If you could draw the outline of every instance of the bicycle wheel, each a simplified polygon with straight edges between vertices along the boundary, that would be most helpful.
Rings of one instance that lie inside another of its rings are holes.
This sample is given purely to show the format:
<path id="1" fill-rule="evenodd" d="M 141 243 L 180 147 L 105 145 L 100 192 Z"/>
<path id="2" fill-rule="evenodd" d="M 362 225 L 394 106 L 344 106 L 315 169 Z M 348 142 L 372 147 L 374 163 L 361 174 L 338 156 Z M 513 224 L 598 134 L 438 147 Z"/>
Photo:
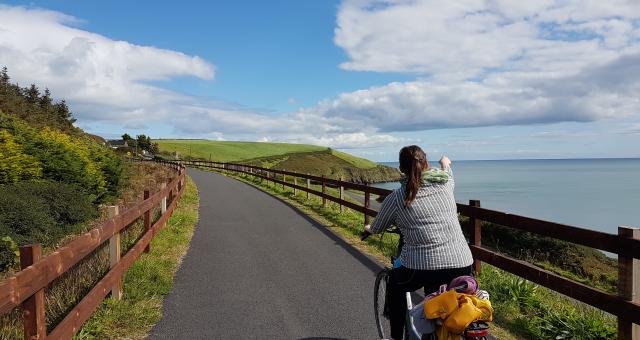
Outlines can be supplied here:
<path id="1" fill-rule="evenodd" d="M 387 294 L 388 269 L 383 269 L 377 274 L 374 287 L 374 309 L 377 329 L 380 337 L 380 339 L 385 339 L 390 338 L 390 323 L 388 318 L 384 314 L 384 310 Z"/>

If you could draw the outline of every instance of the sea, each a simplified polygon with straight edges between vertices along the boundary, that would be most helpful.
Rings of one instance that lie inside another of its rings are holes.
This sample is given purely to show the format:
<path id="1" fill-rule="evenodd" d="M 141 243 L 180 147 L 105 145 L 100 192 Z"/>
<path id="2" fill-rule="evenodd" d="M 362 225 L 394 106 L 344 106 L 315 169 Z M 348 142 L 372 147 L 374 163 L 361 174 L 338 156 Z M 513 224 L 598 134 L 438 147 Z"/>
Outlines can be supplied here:
<path id="1" fill-rule="evenodd" d="M 618 226 L 627 226 L 640 227 L 640 159 L 562 159 L 453 161 L 452 166 L 455 182 L 455 197 L 457 202 L 468 203 L 470 199 L 481 200 L 481 207 L 539 219 L 556 222 L 593 230 L 616 234 Z M 399 188 L 399 182 L 377 183 L 375 186 L 387 189 Z M 398 162 L 384 162 L 385 166 L 398 167 Z M 429 161 L 433 165 L 438 165 L 437 161 Z"/>

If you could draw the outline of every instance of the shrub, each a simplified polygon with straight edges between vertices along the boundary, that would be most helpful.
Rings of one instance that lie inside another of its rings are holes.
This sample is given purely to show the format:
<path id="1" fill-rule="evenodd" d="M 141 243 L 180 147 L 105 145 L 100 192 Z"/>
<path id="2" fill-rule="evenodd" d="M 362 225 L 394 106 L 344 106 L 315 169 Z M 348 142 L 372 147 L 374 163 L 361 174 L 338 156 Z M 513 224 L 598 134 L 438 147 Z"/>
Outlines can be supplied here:
<path id="1" fill-rule="evenodd" d="M 122 182 L 124 167 L 122 160 L 115 152 L 103 146 L 94 143 L 90 144 L 91 149 L 91 157 L 97 164 L 104 176 L 106 184 L 107 194 L 113 196 L 117 193 Z M 104 202 L 104 199 L 99 200 Z"/>
<path id="2" fill-rule="evenodd" d="M 0 235 L 7 235 L 11 237 L 19 244 L 38 242 L 48 246 L 54 245 L 62 238 L 67 235 L 78 231 L 79 224 L 97 216 L 97 211 L 87 194 L 76 186 L 57 182 L 21 182 L 19 183 L 0 186 Z"/>
<path id="3" fill-rule="evenodd" d="M 536 293 L 537 293 L 538 286 L 535 284 L 524 279 L 516 277 L 512 277 L 508 282 L 507 286 L 508 294 L 511 300 L 518 303 L 520 306 L 527 307 L 536 307 L 540 305 L 540 301 Z"/>
<path id="4" fill-rule="evenodd" d="M 39 162 L 35 157 L 25 154 L 22 146 L 16 143 L 14 138 L 8 131 L 0 130 L 0 184 L 5 183 L 11 183 L 24 180 L 40 178 L 42 174 L 42 170 Z"/>
<path id="5" fill-rule="evenodd" d="M 92 199 L 96 200 L 106 193 L 106 183 L 98 165 L 91 159 L 90 152 L 90 147 L 82 141 L 56 130 L 45 128 L 39 134 L 39 142 L 48 146 L 44 149 L 47 154 L 39 156 L 47 166 L 47 170 L 51 173 L 59 172 L 59 170 L 71 170 L 66 174 L 62 174 L 67 178 L 51 178 L 57 180 L 61 180 L 67 183 L 77 183 L 93 196 Z M 71 166 L 65 166 L 59 167 L 63 161 L 72 162 Z M 49 153 L 47 149 L 61 150 L 61 152 L 53 154 Z M 64 157 L 55 157 L 59 155 Z"/>
<path id="6" fill-rule="evenodd" d="M 0 184 L 35 178 L 40 178 L 77 185 L 85 190 L 90 195 L 92 202 L 101 203 L 116 194 L 121 183 L 123 168 L 122 160 L 110 149 L 100 144 L 85 135 L 79 134 L 68 134 L 47 127 L 37 130 L 17 118 L 0 113 L 0 142 L 0 156 L 5 153 L 14 158 L 9 162 L 0 161 Z"/>
<path id="7" fill-rule="evenodd" d="M 483 246 L 495 249 L 518 259 L 524 260 L 572 279 L 611 292 L 616 292 L 617 276 L 617 264 L 614 259 L 609 258 L 603 253 L 598 250 L 556 239 L 542 236 L 487 222 L 482 223 L 482 240 Z M 468 225 L 469 218 L 461 217 L 461 224 Z M 468 238 L 468 228 L 463 228 L 464 231 Z"/>
<path id="8" fill-rule="evenodd" d="M 9 236 L 5 236 L 0 239 L 0 272 L 2 272 L 13 266 L 16 262 L 16 260 L 19 255 L 18 249 L 16 244 Z"/>

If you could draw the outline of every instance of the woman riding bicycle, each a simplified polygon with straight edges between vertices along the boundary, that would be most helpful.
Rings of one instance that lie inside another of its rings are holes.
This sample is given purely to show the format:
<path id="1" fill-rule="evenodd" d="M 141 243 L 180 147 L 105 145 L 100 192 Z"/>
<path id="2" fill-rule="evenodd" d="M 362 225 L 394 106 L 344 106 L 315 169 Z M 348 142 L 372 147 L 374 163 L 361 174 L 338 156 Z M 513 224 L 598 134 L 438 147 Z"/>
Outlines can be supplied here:
<path id="1" fill-rule="evenodd" d="M 473 258 L 458 221 L 457 209 L 454 197 L 454 182 L 449 160 L 445 155 L 440 161 L 441 169 L 430 168 L 426 155 L 420 147 L 413 145 L 402 148 L 399 155 L 400 169 L 404 176 L 401 186 L 384 199 L 380 210 L 372 225 L 364 227 L 367 233 L 379 233 L 394 225 L 400 229 L 404 240 L 400 256 L 402 266 L 392 269 L 389 274 L 388 291 L 387 299 L 392 339 L 399 339 L 403 337 L 406 308 L 405 293 L 424 287 L 426 294 L 436 290 L 442 284 L 447 284 L 454 278 L 464 275 L 471 275 Z"/>

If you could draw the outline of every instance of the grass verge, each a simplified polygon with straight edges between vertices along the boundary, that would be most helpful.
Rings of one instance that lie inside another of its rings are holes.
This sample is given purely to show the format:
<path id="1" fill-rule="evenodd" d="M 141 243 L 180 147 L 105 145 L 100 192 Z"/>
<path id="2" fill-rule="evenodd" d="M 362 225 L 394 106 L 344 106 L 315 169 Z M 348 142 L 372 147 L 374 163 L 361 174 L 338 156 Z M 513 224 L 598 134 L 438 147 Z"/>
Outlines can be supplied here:
<path id="1" fill-rule="evenodd" d="M 167 224 L 156 236 L 151 243 L 151 252 L 143 255 L 135 262 L 127 272 L 124 279 L 124 290 L 123 299 L 119 301 L 107 298 L 76 335 L 76 339 L 140 339 L 145 338 L 153 325 L 160 319 L 163 298 L 171 291 L 175 273 L 188 248 L 198 216 L 199 196 L 194 182 L 188 177 L 184 193 Z"/>
<path id="2" fill-rule="evenodd" d="M 495 309 L 494 320 L 491 331 L 497 339 L 616 339 L 616 321 L 614 317 L 597 309 L 576 301 L 487 264 L 483 264 L 483 270 L 478 279 L 482 287 L 490 292 L 492 303 Z M 380 237 L 371 237 L 364 241 L 360 241 L 358 234 L 362 231 L 364 221 L 363 214 L 345 208 L 341 213 L 338 204 L 328 201 L 324 207 L 321 198 L 311 195 L 307 200 L 307 193 L 299 191 L 295 196 L 291 188 L 284 189 L 280 184 L 274 185 L 267 181 L 247 176 L 242 176 L 229 172 L 222 173 L 250 184 L 283 200 L 304 212 L 339 235 L 356 248 L 386 264 L 390 255 L 394 253 L 397 240 L 396 235 L 384 235 Z M 327 187 L 327 193 L 336 196 L 338 191 Z"/>

